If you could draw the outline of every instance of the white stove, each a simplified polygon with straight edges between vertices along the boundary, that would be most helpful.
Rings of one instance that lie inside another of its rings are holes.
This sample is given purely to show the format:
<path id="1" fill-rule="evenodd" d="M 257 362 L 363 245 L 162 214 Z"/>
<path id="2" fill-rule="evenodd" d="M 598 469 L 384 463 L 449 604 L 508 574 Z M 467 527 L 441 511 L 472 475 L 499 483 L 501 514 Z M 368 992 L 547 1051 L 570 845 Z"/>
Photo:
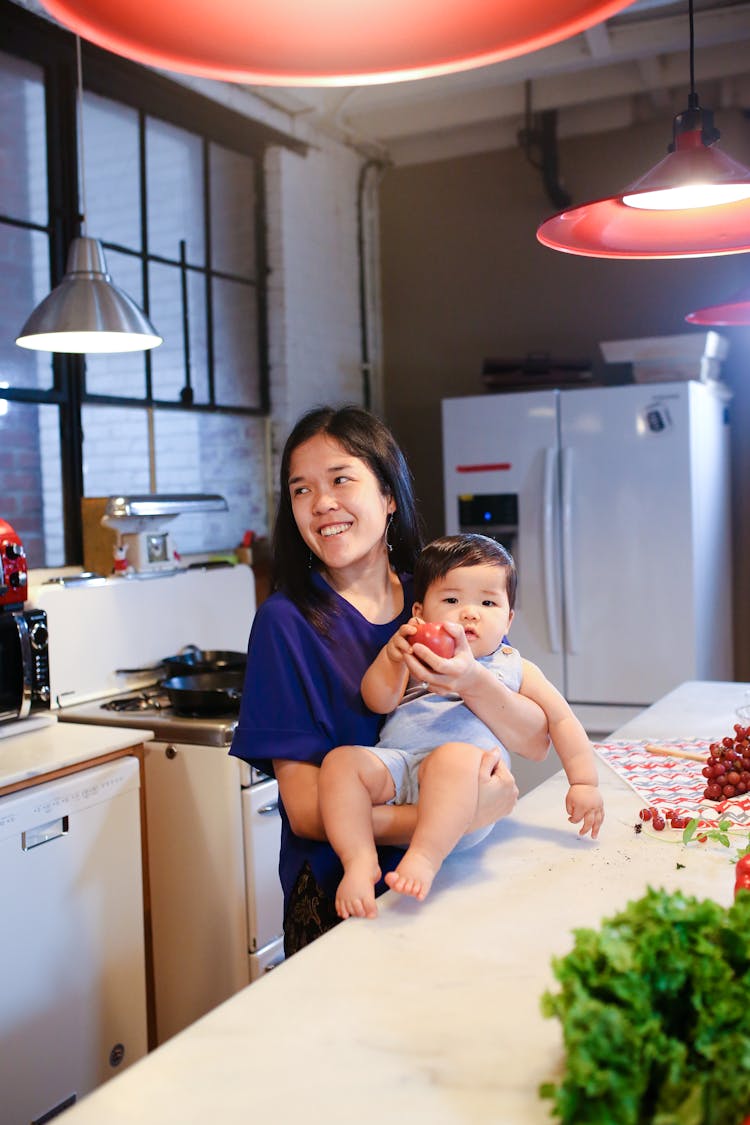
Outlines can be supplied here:
<path id="1" fill-rule="evenodd" d="M 282 960 L 282 894 L 278 874 L 280 826 L 277 783 L 227 754 L 238 718 L 235 712 L 200 717 L 175 713 L 155 679 L 154 664 L 192 645 L 205 650 L 245 651 L 255 606 L 253 573 L 248 566 L 194 569 L 144 580 L 116 578 L 91 582 L 32 584 L 29 603 L 47 610 L 50 639 L 50 681 L 53 711 L 59 722 L 131 727 L 154 733 L 155 740 L 145 743 L 145 784 L 158 1043 L 163 1042 Z"/>

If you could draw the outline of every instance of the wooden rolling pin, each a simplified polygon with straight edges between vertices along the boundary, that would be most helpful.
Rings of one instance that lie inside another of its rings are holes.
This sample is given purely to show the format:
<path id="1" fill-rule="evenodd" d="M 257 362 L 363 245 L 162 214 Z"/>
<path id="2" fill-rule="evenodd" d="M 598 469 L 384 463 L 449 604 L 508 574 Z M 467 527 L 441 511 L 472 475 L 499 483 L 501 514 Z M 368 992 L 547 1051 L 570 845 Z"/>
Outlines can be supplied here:
<path id="1" fill-rule="evenodd" d="M 651 744 L 646 744 L 645 749 L 646 751 L 655 755 L 685 759 L 693 761 L 706 763 L 707 759 L 707 755 L 705 751 L 702 752 L 685 750 L 674 747 L 668 747 Z"/>

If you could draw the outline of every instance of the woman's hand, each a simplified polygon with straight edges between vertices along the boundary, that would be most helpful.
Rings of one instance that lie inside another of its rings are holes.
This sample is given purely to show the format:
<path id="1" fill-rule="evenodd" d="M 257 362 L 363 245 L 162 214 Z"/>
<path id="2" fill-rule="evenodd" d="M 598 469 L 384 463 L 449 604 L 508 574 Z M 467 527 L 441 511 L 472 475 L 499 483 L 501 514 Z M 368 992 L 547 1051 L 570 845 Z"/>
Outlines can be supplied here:
<path id="1" fill-rule="evenodd" d="M 495 748 L 491 751 L 485 752 L 480 763 L 477 811 L 468 831 L 472 831 L 492 825 L 512 812 L 518 800 L 518 789 L 514 778 L 501 758 L 499 749 Z"/>

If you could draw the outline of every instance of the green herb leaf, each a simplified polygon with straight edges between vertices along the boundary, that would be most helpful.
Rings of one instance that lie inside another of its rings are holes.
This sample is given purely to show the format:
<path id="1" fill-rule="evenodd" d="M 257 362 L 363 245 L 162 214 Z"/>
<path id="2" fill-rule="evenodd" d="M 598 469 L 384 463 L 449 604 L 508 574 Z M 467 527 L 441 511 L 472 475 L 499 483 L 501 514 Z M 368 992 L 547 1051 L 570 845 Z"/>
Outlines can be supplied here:
<path id="1" fill-rule="evenodd" d="M 732 907 L 650 888 L 644 896 L 601 924 L 600 930 L 575 930 L 573 951 L 551 964 L 561 990 L 542 997 L 543 1014 L 560 1019 L 566 1051 L 566 1070 L 560 1083 L 546 1082 L 539 1092 L 553 1102 L 553 1114 L 565 1125 L 725 1125 L 739 1125 L 750 1103 L 750 894 L 739 895 Z"/>
<path id="2" fill-rule="evenodd" d="M 683 831 L 682 839 L 684 844 L 688 844 L 695 834 L 699 824 L 699 818 L 691 818 Z"/>

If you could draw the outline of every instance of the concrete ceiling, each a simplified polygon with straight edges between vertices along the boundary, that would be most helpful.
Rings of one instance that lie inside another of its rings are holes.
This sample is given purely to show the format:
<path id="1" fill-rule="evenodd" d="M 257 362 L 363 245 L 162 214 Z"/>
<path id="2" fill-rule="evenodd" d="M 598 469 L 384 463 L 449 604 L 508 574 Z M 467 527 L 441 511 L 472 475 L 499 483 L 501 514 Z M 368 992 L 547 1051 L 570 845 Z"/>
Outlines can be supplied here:
<path id="1" fill-rule="evenodd" d="M 674 3 L 663 0 L 638 0 L 615 17 L 561 43 L 509 61 L 444 77 L 383 85 L 325 89 L 251 88 L 281 110 L 402 165 L 517 145 L 517 132 L 525 124 L 527 111 L 558 110 L 557 134 L 562 137 L 619 127 L 658 112 L 679 112 L 686 107 L 689 87 L 689 23 L 687 2 Z M 750 107 L 750 4 L 728 0 L 695 0 L 695 85 L 703 104 L 715 110 L 733 106 Z"/>

